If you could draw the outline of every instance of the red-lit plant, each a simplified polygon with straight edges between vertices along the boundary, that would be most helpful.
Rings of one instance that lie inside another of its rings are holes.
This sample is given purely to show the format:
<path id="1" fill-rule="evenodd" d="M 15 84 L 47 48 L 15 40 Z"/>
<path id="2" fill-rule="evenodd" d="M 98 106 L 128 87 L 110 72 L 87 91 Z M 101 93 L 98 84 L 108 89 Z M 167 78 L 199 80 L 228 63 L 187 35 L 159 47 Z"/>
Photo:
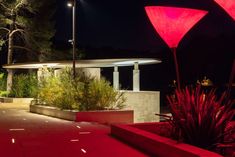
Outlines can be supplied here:
<path id="1" fill-rule="evenodd" d="M 234 109 L 232 107 L 235 101 L 227 101 L 226 96 L 228 94 L 224 93 L 221 97 L 217 97 L 214 89 L 207 93 L 202 90 L 199 85 L 195 89 L 191 89 L 186 87 L 184 90 L 180 90 L 176 89 L 175 93 L 175 97 L 167 97 L 169 102 L 172 116 L 169 120 L 173 127 L 178 139 L 190 144 L 203 148 L 210 150 L 218 150 L 221 146 L 225 147 L 234 145 L 235 139 L 234 139 L 235 127 L 228 127 L 235 113 Z"/>

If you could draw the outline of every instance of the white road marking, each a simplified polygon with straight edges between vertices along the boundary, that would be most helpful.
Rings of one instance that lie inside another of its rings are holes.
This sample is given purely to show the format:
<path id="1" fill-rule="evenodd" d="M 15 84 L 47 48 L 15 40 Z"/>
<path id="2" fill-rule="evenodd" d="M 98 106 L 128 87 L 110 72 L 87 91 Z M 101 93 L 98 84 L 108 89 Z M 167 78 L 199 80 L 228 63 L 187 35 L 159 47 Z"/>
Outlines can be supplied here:
<path id="1" fill-rule="evenodd" d="M 12 128 L 14 129 L 9 129 L 9 131 L 25 131 L 25 129 L 23 128 Z"/>
<path id="2" fill-rule="evenodd" d="M 73 142 L 78 142 L 80 140 L 78 139 L 73 139 L 69 141 Z"/>
<path id="3" fill-rule="evenodd" d="M 83 153 L 87 153 L 85 149 L 81 149 L 81 150 Z"/>
<path id="4" fill-rule="evenodd" d="M 85 134 L 90 134 L 92 132 L 79 132 L 79 134 L 82 134 L 80 135 Z"/>

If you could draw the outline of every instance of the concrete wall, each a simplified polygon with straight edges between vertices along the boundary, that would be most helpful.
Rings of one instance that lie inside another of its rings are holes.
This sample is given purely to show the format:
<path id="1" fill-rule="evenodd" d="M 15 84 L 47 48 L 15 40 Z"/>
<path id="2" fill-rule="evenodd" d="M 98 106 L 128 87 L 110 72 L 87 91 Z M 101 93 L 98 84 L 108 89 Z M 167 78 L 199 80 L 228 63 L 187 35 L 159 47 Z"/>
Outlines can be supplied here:
<path id="1" fill-rule="evenodd" d="M 110 110 L 90 111 L 77 111 L 61 110 L 57 108 L 53 107 L 44 106 L 36 105 L 30 105 L 30 112 L 54 117 L 68 120 L 80 122 L 82 121 L 91 122 L 97 122 L 103 124 L 112 124 L 129 123 L 133 123 L 133 110 Z"/>
<path id="2" fill-rule="evenodd" d="M 157 134 L 142 130 L 140 126 L 137 128 L 133 126 L 135 125 L 111 125 L 111 135 L 112 135 L 121 140 L 128 143 L 128 144 L 137 148 L 145 152 L 150 156 L 159 157 L 223 157 L 222 155 L 191 145 L 168 138 L 161 136 Z M 155 128 L 157 124 L 158 123 L 152 123 L 152 129 L 157 129 Z"/>
<path id="3" fill-rule="evenodd" d="M 70 111 L 61 110 L 53 107 L 44 106 L 36 105 L 30 105 L 30 112 L 35 113 L 36 113 L 40 114 L 54 117 L 63 119 L 68 120 L 75 121 L 76 119 L 76 112 Z"/>
<path id="4" fill-rule="evenodd" d="M 83 68 L 83 70 L 86 74 L 96 78 L 96 79 L 100 79 L 101 75 L 101 71 L 100 68 Z"/>
<path id="5" fill-rule="evenodd" d="M 134 110 L 134 121 L 135 123 L 144 122 L 157 122 L 160 120 L 159 116 L 154 115 L 157 113 L 160 113 L 160 92 L 158 91 L 141 91 L 137 92 L 131 91 L 120 91 L 125 93 L 125 97 L 127 98 L 126 104 L 127 106 L 123 109 L 129 109 Z"/>
<path id="6" fill-rule="evenodd" d="M 14 103 L 21 104 L 25 104 L 29 105 L 33 99 L 34 98 L 13 98 L 5 97 L 1 97 L 0 100 L 0 102 L 7 103 Z"/>
<path id="7" fill-rule="evenodd" d="M 94 77 L 97 79 L 100 79 L 101 76 L 100 71 L 101 71 L 100 68 L 82 68 L 83 72 L 87 75 Z M 59 76 L 62 70 L 63 69 L 58 69 L 56 70 L 55 71 L 55 75 L 58 76 Z"/>

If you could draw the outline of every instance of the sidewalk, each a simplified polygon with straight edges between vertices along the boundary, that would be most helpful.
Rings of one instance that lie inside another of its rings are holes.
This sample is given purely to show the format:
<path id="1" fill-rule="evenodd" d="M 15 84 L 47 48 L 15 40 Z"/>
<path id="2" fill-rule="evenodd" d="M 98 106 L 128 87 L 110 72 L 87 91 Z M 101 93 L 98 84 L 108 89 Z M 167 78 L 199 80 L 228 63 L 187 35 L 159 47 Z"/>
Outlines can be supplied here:
<path id="1" fill-rule="evenodd" d="M 84 157 L 82 156 L 91 157 L 147 157 L 147 155 L 110 136 L 110 127 L 96 123 L 82 122 L 73 122 L 49 117 L 30 113 L 28 111 L 28 106 L 20 104 L 1 103 L 0 106 L 0 154 L 1 157 Z"/>

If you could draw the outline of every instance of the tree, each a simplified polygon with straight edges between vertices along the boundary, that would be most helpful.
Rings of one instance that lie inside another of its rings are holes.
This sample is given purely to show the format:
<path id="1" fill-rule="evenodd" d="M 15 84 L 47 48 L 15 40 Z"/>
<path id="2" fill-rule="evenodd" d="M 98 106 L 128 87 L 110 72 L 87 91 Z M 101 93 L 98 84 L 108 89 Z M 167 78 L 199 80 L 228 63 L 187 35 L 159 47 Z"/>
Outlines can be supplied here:
<path id="1" fill-rule="evenodd" d="M 35 0 L 0 0 L 0 36 L 1 34 L 0 43 L 0 47 L 7 43 L 8 47 L 7 64 L 11 64 L 13 60 L 12 58 L 13 54 L 13 50 L 17 49 L 19 52 L 19 49 L 24 50 L 28 54 L 32 55 L 37 56 L 40 54 L 48 52 L 51 45 L 51 39 L 54 35 L 55 31 L 53 31 L 54 23 L 49 24 L 51 18 L 53 14 L 53 10 L 48 16 L 48 11 L 51 9 L 45 9 L 52 6 L 55 2 L 54 0 L 50 1 L 43 0 L 39 1 Z M 7 84 L 7 90 L 10 91 L 12 84 L 13 70 L 8 69 Z"/>
<path id="2" fill-rule="evenodd" d="M 34 17 L 29 23 L 28 29 L 29 35 L 33 40 L 34 41 L 30 43 L 31 49 L 39 51 L 38 58 L 39 61 L 43 61 L 48 60 L 49 56 L 51 56 L 52 50 L 52 46 L 53 44 L 52 39 L 54 36 L 56 31 L 55 30 L 55 21 L 53 21 L 55 12 L 56 10 L 56 0 L 49 0 L 51 1 L 45 0 L 39 0 L 41 1 L 37 1 L 38 7 L 36 15 Z"/>

